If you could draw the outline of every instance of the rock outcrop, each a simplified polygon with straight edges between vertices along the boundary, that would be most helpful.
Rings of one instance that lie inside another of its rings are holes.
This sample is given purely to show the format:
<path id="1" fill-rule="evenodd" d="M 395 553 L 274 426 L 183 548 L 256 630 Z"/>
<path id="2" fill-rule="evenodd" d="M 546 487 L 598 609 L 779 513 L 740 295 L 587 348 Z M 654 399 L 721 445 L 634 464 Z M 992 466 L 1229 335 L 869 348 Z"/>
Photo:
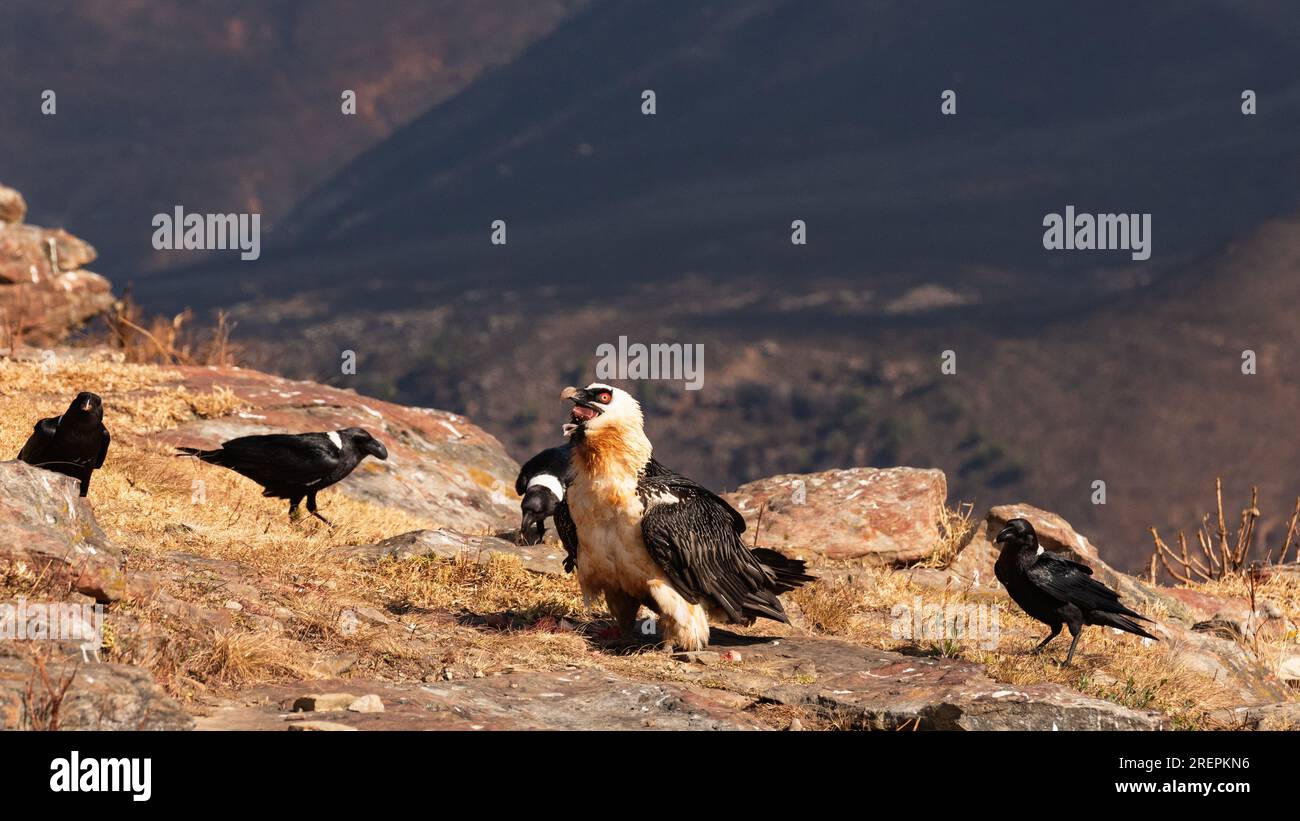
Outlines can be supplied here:
<path id="1" fill-rule="evenodd" d="M 19 340 L 32 345 L 44 345 L 56 342 L 91 318 L 107 310 L 114 303 L 108 279 L 84 269 L 97 257 L 93 246 L 61 229 L 50 229 L 21 223 L 26 213 L 26 203 L 17 191 L 0 185 L 0 326 L 6 337 L 0 344 L 8 345 Z"/>
<path id="2" fill-rule="evenodd" d="M 745 484 L 725 497 L 743 514 L 752 535 L 762 509 L 760 543 L 808 558 L 851 559 L 873 564 L 893 564 L 917 561 L 935 550 L 947 495 L 946 478 L 941 470 L 898 467 L 885 469 L 857 468 L 800 475 L 780 475 Z"/>

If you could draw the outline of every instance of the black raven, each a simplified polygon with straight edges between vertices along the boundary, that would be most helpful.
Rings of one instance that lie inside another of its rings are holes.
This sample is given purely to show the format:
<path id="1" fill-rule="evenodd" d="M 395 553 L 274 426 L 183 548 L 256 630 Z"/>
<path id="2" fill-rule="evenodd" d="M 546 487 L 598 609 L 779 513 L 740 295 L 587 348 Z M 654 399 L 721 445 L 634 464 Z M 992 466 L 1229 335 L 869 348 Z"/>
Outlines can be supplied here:
<path id="1" fill-rule="evenodd" d="M 94 393 L 80 392 L 62 416 L 43 419 L 36 423 L 34 430 L 18 454 L 17 459 L 32 465 L 54 471 L 80 480 L 80 496 L 87 496 L 92 472 L 104 464 L 110 441 L 110 434 L 103 424 L 103 407 L 101 398 Z"/>
<path id="2" fill-rule="evenodd" d="M 206 462 L 226 467 L 262 485 L 264 496 L 290 500 L 290 518 L 297 520 L 299 503 L 306 497 L 308 512 L 328 525 L 332 524 L 317 512 L 316 497 L 318 492 L 348 476 L 367 454 L 383 460 L 388 456 L 387 449 L 364 429 L 354 427 L 326 433 L 252 435 L 225 441 L 220 449 L 208 450 L 185 447 L 176 448 L 184 455 L 194 456 Z"/>
<path id="3" fill-rule="evenodd" d="M 570 460 L 570 449 L 568 444 L 540 451 L 524 464 L 516 480 L 516 492 L 522 496 L 521 504 L 522 518 L 520 529 L 521 539 L 527 544 L 538 544 L 543 540 L 545 533 L 545 519 L 554 515 L 557 508 L 564 500 L 567 488 L 573 480 L 573 470 Z"/>
<path id="4" fill-rule="evenodd" d="M 1070 665 L 1083 625 L 1109 626 L 1147 638 L 1156 639 L 1133 620 L 1152 621 L 1119 603 L 1119 595 L 1092 577 L 1092 570 L 1085 565 L 1062 558 L 1046 551 L 1039 552 L 1038 540 L 1032 524 L 1023 518 L 1012 519 L 997 535 L 996 542 L 1002 545 L 995 567 L 995 575 L 1006 588 L 1012 599 L 1031 617 L 1049 626 L 1052 631 L 1032 652 L 1039 653 L 1060 633 L 1063 624 L 1068 625 L 1073 639 L 1064 665 Z"/>

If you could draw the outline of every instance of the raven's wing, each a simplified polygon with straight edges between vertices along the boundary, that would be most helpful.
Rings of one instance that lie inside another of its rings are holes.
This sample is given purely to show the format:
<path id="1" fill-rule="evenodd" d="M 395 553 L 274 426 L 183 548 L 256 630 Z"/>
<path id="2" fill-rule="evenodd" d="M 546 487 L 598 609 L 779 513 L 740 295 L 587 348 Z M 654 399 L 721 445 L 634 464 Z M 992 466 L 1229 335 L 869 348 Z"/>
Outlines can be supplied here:
<path id="1" fill-rule="evenodd" d="M 310 486 L 323 480 L 340 466 L 341 454 L 325 434 L 275 434 L 240 437 L 223 443 L 221 449 L 201 457 L 205 461 L 227 467 L 265 486 Z"/>
<path id="2" fill-rule="evenodd" d="M 20 451 L 16 458 L 26 463 L 36 465 L 43 461 L 45 450 L 53 439 L 58 427 L 59 416 L 39 420 L 34 427 L 33 433 L 29 437 Z"/>
<path id="3" fill-rule="evenodd" d="M 111 437 L 107 428 L 101 425 L 100 431 L 102 436 L 102 443 L 98 454 L 93 465 L 96 469 L 102 468 L 110 445 Z"/>
<path id="4" fill-rule="evenodd" d="M 564 567 L 565 572 L 573 572 L 576 566 L 576 562 L 579 546 L 579 539 L 576 526 L 573 521 L 566 501 L 561 501 L 557 506 L 553 514 L 554 523 L 558 534 L 566 552 Z"/>
<path id="5" fill-rule="evenodd" d="M 1092 571 L 1085 565 L 1056 556 L 1044 550 L 1027 570 L 1028 579 L 1039 590 L 1063 602 L 1073 603 L 1082 610 L 1115 613 L 1142 617 L 1121 603 L 1117 593 L 1091 577 Z"/>
<path id="6" fill-rule="evenodd" d="M 644 541 L 649 552 L 677 592 L 693 604 L 704 602 L 725 613 L 733 623 L 749 624 L 758 616 L 789 622 L 776 594 L 782 589 L 772 572 L 740 541 L 744 523 L 738 512 L 718 496 L 688 479 L 659 466 L 653 460 L 638 483 L 638 493 L 646 507 L 641 526 Z"/>

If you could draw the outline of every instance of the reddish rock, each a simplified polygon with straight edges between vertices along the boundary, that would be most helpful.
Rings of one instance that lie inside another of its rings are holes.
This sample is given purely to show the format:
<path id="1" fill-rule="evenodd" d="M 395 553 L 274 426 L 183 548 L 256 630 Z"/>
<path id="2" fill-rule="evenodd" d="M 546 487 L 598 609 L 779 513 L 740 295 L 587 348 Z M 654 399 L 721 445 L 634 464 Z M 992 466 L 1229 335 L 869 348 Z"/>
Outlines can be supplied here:
<path id="1" fill-rule="evenodd" d="M 176 367 L 188 389 L 202 394 L 220 387 L 229 389 L 248 406 L 242 411 L 217 418 L 196 420 L 155 438 L 178 445 L 212 447 L 237 436 L 276 432 L 328 431 L 353 426 L 364 427 L 386 445 L 390 455 L 387 461 L 367 459 L 345 480 L 326 490 L 321 503 L 334 491 L 427 517 L 436 525 L 466 531 L 498 530 L 519 524 L 518 498 L 513 487 L 518 467 L 497 440 L 459 415 L 437 410 L 401 406 L 342 389 L 278 377 L 245 368 Z"/>
<path id="2" fill-rule="evenodd" d="M 24 565 L 37 574 L 42 574 L 54 584 L 67 584 L 74 590 L 106 603 L 122 598 L 127 589 L 122 553 L 107 537 L 96 521 L 87 500 L 79 496 L 79 481 L 16 461 L 0 462 L 0 564 Z"/>
<path id="3" fill-rule="evenodd" d="M 26 203 L 20 192 L 15 189 L 0 184 L 0 223 L 21 223 L 25 217 L 27 209 Z"/>
<path id="4" fill-rule="evenodd" d="M 82 268 L 95 259 L 96 253 L 92 246 L 61 229 L 50 229 L 0 221 L 0 320 L 6 328 L 16 330 L 26 343 L 41 345 L 58 341 L 70 331 L 112 306 L 113 298 L 108 280 Z M 0 189 L 0 209 L 4 208 L 4 189 Z"/>
<path id="5" fill-rule="evenodd" d="M 906 468 L 855 468 L 800 475 L 780 475 L 748 483 L 725 497 L 745 516 L 751 537 L 760 508 L 764 507 L 759 543 L 806 558 L 855 559 L 871 564 L 893 564 L 919 560 L 933 551 L 938 542 L 938 530 L 947 496 L 946 479 L 941 470 Z"/>

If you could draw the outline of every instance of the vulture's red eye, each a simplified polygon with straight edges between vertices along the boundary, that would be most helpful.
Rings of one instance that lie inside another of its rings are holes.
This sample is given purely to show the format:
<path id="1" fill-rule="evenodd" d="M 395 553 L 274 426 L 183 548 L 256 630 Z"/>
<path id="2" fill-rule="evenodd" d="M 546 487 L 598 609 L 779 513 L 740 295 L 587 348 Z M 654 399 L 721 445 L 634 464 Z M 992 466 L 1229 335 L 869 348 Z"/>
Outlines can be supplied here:
<path id="1" fill-rule="evenodd" d="M 601 392 L 598 397 L 599 401 L 603 404 L 607 404 L 611 402 L 612 396 L 609 392 Z"/>

